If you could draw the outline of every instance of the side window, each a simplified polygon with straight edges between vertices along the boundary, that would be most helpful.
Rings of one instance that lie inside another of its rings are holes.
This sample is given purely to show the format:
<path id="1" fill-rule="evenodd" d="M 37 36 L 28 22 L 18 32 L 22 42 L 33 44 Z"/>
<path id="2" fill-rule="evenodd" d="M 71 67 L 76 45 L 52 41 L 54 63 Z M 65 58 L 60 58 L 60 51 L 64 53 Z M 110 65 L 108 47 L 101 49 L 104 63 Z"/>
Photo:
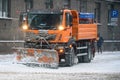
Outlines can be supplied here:
<path id="1" fill-rule="evenodd" d="M 72 15 L 69 13 L 64 14 L 66 15 L 66 19 L 65 17 L 66 21 L 65 19 L 66 23 L 66 26 L 72 26 Z"/>

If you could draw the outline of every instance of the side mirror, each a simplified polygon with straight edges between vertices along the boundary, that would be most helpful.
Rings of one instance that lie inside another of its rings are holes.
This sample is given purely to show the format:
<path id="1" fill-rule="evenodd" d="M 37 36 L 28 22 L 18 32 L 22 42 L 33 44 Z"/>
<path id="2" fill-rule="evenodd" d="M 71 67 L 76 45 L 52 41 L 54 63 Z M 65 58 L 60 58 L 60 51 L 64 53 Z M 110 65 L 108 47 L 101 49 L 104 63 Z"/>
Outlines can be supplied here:
<path id="1" fill-rule="evenodd" d="M 19 19 L 19 24 L 20 28 L 24 23 L 27 23 L 27 13 L 21 13 Z"/>

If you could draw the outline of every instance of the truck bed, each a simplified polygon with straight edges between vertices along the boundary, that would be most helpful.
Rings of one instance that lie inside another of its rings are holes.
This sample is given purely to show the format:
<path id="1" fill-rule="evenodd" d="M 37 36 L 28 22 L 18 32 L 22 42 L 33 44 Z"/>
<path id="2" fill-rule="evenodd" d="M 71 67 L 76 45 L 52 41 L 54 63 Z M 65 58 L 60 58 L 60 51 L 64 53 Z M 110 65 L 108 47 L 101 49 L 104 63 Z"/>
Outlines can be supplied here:
<path id="1" fill-rule="evenodd" d="M 95 24 L 79 24 L 77 30 L 78 28 L 78 32 L 77 39 L 80 40 L 93 39 L 97 39 L 97 25 Z"/>

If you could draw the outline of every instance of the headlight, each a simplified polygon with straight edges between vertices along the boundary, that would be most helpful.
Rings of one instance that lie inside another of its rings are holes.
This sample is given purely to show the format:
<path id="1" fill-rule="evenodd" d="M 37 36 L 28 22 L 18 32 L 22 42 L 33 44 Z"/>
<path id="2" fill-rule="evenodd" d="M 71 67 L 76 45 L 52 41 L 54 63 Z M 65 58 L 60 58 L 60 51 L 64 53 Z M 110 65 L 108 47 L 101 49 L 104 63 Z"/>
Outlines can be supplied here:
<path id="1" fill-rule="evenodd" d="M 28 25 L 24 24 L 22 27 L 23 30 L 27 30 L 28 29 Z"/>
<path id="2" fill-rule="evenodd" d="M 59 52 L 59 53 L 63 53 L 64 51 L 64 49 L 60 49 Z"/>
<path id="3" fill-rule="evenodd" d="M 61 24 L 59 27 L 58 25 L 58 30 L 64 30 L 64 28 Z"/>
<path id="4" fill-rule="evenodd" d="M 65 51 L 64 47 L 58 47 L 57 49 L 58 53 L 63 54 Z"/>

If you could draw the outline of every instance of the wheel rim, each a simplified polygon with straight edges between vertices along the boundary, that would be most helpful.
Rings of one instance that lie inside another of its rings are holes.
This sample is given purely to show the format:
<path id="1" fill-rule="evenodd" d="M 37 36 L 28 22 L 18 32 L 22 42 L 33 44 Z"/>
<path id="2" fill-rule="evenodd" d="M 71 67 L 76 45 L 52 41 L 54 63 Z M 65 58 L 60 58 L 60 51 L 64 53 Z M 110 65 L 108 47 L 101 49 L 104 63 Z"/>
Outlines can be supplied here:
<path id="1" fill-rule="evenodd" d="M 91 55 L 92 57 L 90 45 L 88 48 L 88 57 L 90 62 L 91 60 Z"/>

